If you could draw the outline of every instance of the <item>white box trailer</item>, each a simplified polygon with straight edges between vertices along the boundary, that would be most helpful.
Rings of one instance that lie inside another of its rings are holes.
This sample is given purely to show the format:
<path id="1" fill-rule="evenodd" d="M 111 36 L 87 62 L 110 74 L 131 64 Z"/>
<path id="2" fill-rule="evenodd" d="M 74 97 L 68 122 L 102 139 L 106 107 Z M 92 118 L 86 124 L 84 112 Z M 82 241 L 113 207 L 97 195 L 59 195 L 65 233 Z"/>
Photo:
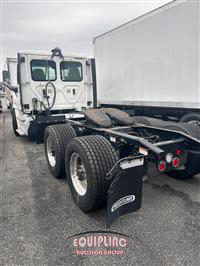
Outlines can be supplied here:
<path id="1" fill-rule="evenodd" d="M 174 1 L 127 23 L 98 37 L 94 38 L 94 50 L 96 66 L 97 88 L 97 92 L 98 104 L 105 105 L 114 105 L 133 108 L 136 114 L 152 115 L 156 115 L 180 117 L 191 112 L 197 114 L 200 110 L 200 91 L 199 42 L 200 33 L 199 12 L 200 6 L 199 1 L 189 1 Z"/>

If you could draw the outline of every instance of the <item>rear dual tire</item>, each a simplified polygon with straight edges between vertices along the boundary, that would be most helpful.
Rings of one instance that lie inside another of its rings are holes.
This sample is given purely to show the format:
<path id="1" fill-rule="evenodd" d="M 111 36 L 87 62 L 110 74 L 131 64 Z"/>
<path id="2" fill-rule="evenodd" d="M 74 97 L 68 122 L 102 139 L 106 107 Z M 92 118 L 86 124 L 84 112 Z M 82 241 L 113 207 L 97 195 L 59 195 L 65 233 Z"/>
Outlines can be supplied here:
<path id="1" fill-rule="evenodd" d="M 65 169 L 65 151 L 66 147 L 70 140 L 76 137 L 77 136 L 75 131 L 74 130 L 70 125 L 66 124 L 61 124 L 57 125 L 49 126 L 45 129 L 44 138 L 45 153 L 49 169 L 52 175 L 56 178 L 62 178 L 66 176 Z"/>
<path id="2" fill-rule="evenodd" d="M 76 134 L 73 128 L 69 125 L 64 124 L 62 125 L 56 125 L 47 127 L 44 134 L 44 141 L 46 158 L 50 171 L 54 177 L 59 178 L 65 177 L 67 175 L 68 184 L 74 201 L 85 213 L 105 206 L 107 201 L 107 193 L 112 180 L 107 180 L 106 176 L 109 171 L 115 164 L 118 160 L 118 157 L 114 149 L 108 140 L 102 136 L 97 135 L 93 135 L 81 137 L 76 137 Z"/>
<path id="3" fill-rule="evenodd" d="M 187 114 L 182 117 L 181 118 L 179 121 L 180 122 L 186 122 L 194 124 L 199 124 L 200 122 L 200 114 L 198 113 L 189 113 Z"/>
<path id="4" fill-rule="evenodd" d="M 107 193 L 112 180 L 107 180 L 106 175 L 118 160 L 118 156 L 109 141 L 102 136 L 94 135 L 79 137 L 78 138 L 74 130 L 70 125 L 63 124 L 61 125 L 55 125 L 47 127 L 44 134 L 44 142 L 46 158 L 50 171 L 54 177 L 59 178 L 65 177 L 67 175 L 68 182 L 71 193 L 74 200 L 81 210 L 88 212 L 101 207 L 105 206 L 107 199 Z"/>
<path id="5" fill-rule="evenodd" d="M 192 178 L 192 177 L 200 172 L 200 168 L 199 164 L 200 164 L 199 152 L 192 151 L 188 151 L 188 157 L 187 161 L 185 165 L 185 169 L 183 170 L 173 170 L 165 173 L 169 176 L 180 180 L 182 180 Z M 188 123 L 170 123 L 172 124 L 165 125 L 163 128 L 182 132 L 199 140 L 200 140 L 200 129 L 198 126 Z"/>
<path id="6" fill-rule="evenodd" d="M 109 171 L 115 164 L 117 162 L 118 158 L 115 151 L 109 141 L 102 136 L 96 135 L 92 135 L 76 138 L 71 140 L 67 147 L 66 151 L 65 160 L 65 164 L 67 175 L 69 187 L 73 198 L 75 202 L 79 207 L 79 208 L 85 212 L 89 212 L 93 210 L 101 208 L 105 206 L 107 201 L 107 193 L 109 188 L 112 180 L 106 180 L 106 175 Z M 78 157 L 80 158 L 80 162 L 79 166 L 83 164 L 81 175 L 78 171 L 74 171 L 74 164 L 73 160 Z M 80 189 L 81 185 L 84 180 L 83 186 L 81 187 L 84 189 Z"/>

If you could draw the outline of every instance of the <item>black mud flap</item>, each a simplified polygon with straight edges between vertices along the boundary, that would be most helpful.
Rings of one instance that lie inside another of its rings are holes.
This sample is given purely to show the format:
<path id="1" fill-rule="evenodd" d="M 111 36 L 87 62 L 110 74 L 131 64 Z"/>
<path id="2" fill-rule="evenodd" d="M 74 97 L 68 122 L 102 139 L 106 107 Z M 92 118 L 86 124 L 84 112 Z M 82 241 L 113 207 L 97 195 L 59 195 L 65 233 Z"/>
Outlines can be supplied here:
<path id="1" fill-rule="evenodd" d="M 142 156 L 135 157 L 131 157 L 125 158 L 117 162 L 117 163 L 111 170 L 107 175 L 107 179 L 113 178 L 113 182 L 111 184 L 108 192 L 107 213 L 107 217 L 106 224 L 107 228 L 110 227 L 113 222 L 119 217 L 127 213 L 133 212 L 138 210 L 141 208 L 142 190 L 142 178 L 144 174 L 144 162 L 145 158 Z"/>
<path id="2" fill-rule="evenodd" d="M 66 119 L 64 115 L 59 115 L 55 116 L 49 115 L 45 115 L 47 116 L 39 116 L 31 123 L 29 128 L 29 132 L 31 132 L 35 139 L 37 144 L 43 143 L 44 135 L 45 128 L 50 125 L 61 124 L 66 123 Z"/>

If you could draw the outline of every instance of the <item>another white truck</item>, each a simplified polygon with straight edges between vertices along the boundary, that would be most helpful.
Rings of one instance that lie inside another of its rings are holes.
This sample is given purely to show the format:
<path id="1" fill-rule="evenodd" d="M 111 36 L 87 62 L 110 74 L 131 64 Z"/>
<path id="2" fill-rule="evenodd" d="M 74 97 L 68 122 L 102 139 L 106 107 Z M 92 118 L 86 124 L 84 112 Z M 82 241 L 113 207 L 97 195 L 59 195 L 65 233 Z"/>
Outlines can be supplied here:
<path id="1" fill-rule="evenodd" d="M 96 66 L 97 89 L 98 103 L 104 106 L 113 106 L 132 110 L 136 115 L 159 116 L 165 119 L 172 118 L 177 119 L 182 122 L 191 121 L 200 121 L 200 2 L 197 0 L 184 0 L 182 1 L 174 1 L 129 22 L 94 39 L 94 51 Z"/>
<path id="2" fill-rule="evenodd" d="M 15 97 L 15 94 L 11 92 L 13 91 L 9 89 L 12 87 L 16 87 L 18 86 L 17 77 L 17 59 L 15 58 L 6 58 L 6 63 L 8 71 L 3 71 L 4 89 L 5 90 L 6 102 L 7 109 L 12 109 L 13 97 Z"/>

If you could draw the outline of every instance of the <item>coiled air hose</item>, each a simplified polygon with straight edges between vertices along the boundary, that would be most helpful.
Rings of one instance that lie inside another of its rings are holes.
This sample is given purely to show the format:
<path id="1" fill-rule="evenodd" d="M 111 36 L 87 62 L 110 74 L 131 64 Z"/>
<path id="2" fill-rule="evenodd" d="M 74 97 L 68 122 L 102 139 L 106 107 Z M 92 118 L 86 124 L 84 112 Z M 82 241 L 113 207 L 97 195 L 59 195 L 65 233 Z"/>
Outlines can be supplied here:
<path id="1" fill-rule="evenodd" d="M 43 91 L 43 97 L 46 98 L 47 103 L 47 107 L 44 103 L 43 101 L 43 105 L 48 114 L 50 114 L 50 111 L 53 107 L 55 103 L 56 97 L 56 89 L 54 85 L 51 81 L 50 81 L 46 83 L 45 88 Z M 50 84 L 53 88 L 53 100 L 51 104 L 52 105 L 50 105 L 48 93 L 48 87 Z"/>

